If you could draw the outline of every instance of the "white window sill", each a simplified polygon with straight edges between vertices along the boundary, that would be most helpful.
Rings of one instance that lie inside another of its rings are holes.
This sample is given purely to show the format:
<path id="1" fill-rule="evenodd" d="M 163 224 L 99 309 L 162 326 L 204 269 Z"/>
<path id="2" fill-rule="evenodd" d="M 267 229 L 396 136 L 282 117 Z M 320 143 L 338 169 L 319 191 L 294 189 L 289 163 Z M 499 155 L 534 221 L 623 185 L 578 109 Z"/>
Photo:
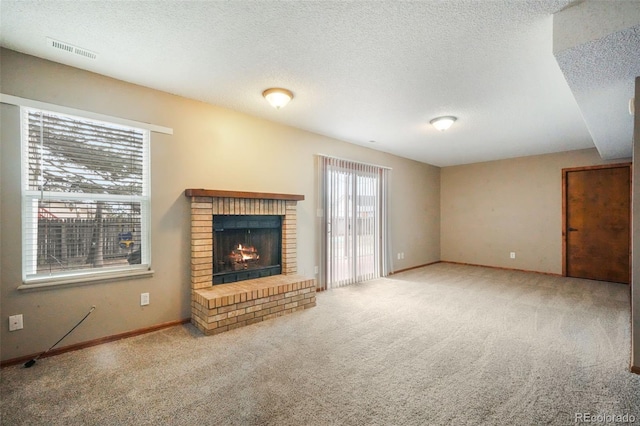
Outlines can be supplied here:
<path id="1" fill-rule="evenodd" d="M 50 277 L 29 279 L 24 281 L 17 289 L 20 290 L 32 290 L 45 289 L 54 287 L 71 286 L 76 286 L 101 282 L 118 280 L 144 278 L 153 276 L 154 271 L 150 269 L 137 270 L 117 271 L 100 274 L 96 274 L 80 276 Z"/>

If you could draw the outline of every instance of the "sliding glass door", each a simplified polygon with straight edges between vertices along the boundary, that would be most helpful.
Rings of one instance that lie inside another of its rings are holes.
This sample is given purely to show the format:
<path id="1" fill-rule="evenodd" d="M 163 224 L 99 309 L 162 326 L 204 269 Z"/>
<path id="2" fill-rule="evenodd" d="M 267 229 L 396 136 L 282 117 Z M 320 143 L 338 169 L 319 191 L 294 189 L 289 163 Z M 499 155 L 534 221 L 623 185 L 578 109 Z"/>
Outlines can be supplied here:
<path id="1" fill-rule="evenodd" d="M 386 275 L 384 264 L 386 232 L 386 199 L 385 192 L 388 169 L 384 168 L 327 157 L 323 157 L 324 233 L 324 259 L 325 283 L 327 288 L 337 287 Z"/>

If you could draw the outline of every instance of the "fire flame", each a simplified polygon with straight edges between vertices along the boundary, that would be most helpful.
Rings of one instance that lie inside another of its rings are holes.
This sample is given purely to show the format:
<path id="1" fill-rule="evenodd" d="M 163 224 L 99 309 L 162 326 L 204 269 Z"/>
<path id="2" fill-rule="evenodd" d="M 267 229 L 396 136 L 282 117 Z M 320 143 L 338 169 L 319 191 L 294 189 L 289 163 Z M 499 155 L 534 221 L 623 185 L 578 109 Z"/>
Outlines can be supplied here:
<path id="1" fill-rule="evenodd" d="M 252 260 L 256 260 L 260 258 L 256 251 L 254 247 L 250 246 L 243 246 L 242 244 L 238 244 L 237 249 L 234 251 L 241 256 L 242 260 L 243 261 Z"/>

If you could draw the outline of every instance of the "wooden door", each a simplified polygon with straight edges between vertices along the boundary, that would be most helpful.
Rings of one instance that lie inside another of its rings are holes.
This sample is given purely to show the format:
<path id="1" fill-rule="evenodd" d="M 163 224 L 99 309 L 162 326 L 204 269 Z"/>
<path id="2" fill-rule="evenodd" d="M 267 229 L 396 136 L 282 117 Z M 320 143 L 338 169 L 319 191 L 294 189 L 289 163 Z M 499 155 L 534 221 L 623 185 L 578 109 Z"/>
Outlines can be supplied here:
<path id="1" fill-rule="evenodd" d="M 630 195 L 631 173 L 629 164 L 577 169 L 564 169 L 565 218 L 564 223 L 565 249 L 565 276 L 624 283 L 630 283 Z"/>

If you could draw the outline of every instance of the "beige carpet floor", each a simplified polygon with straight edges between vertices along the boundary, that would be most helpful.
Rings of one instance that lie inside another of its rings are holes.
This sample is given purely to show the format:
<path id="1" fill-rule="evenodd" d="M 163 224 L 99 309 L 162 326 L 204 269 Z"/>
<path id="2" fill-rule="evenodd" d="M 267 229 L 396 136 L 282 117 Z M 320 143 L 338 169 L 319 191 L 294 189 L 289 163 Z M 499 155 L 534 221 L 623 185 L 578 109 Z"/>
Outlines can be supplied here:
<path id="1" fill-rule="evenodd" d="M 441 263 L 390 277 L 320 293 L 315 308 L 215 336 L 203 337 L 190 324 L 40 360 L 33 368 L 8 367 L 0 371 L 1 421 L 3 425 L 508 425 L 574 424 L 576 414 L 634 416 L 640 425 L 640 376 L 629 373 L 629 286 L 617 284 Z"/>

